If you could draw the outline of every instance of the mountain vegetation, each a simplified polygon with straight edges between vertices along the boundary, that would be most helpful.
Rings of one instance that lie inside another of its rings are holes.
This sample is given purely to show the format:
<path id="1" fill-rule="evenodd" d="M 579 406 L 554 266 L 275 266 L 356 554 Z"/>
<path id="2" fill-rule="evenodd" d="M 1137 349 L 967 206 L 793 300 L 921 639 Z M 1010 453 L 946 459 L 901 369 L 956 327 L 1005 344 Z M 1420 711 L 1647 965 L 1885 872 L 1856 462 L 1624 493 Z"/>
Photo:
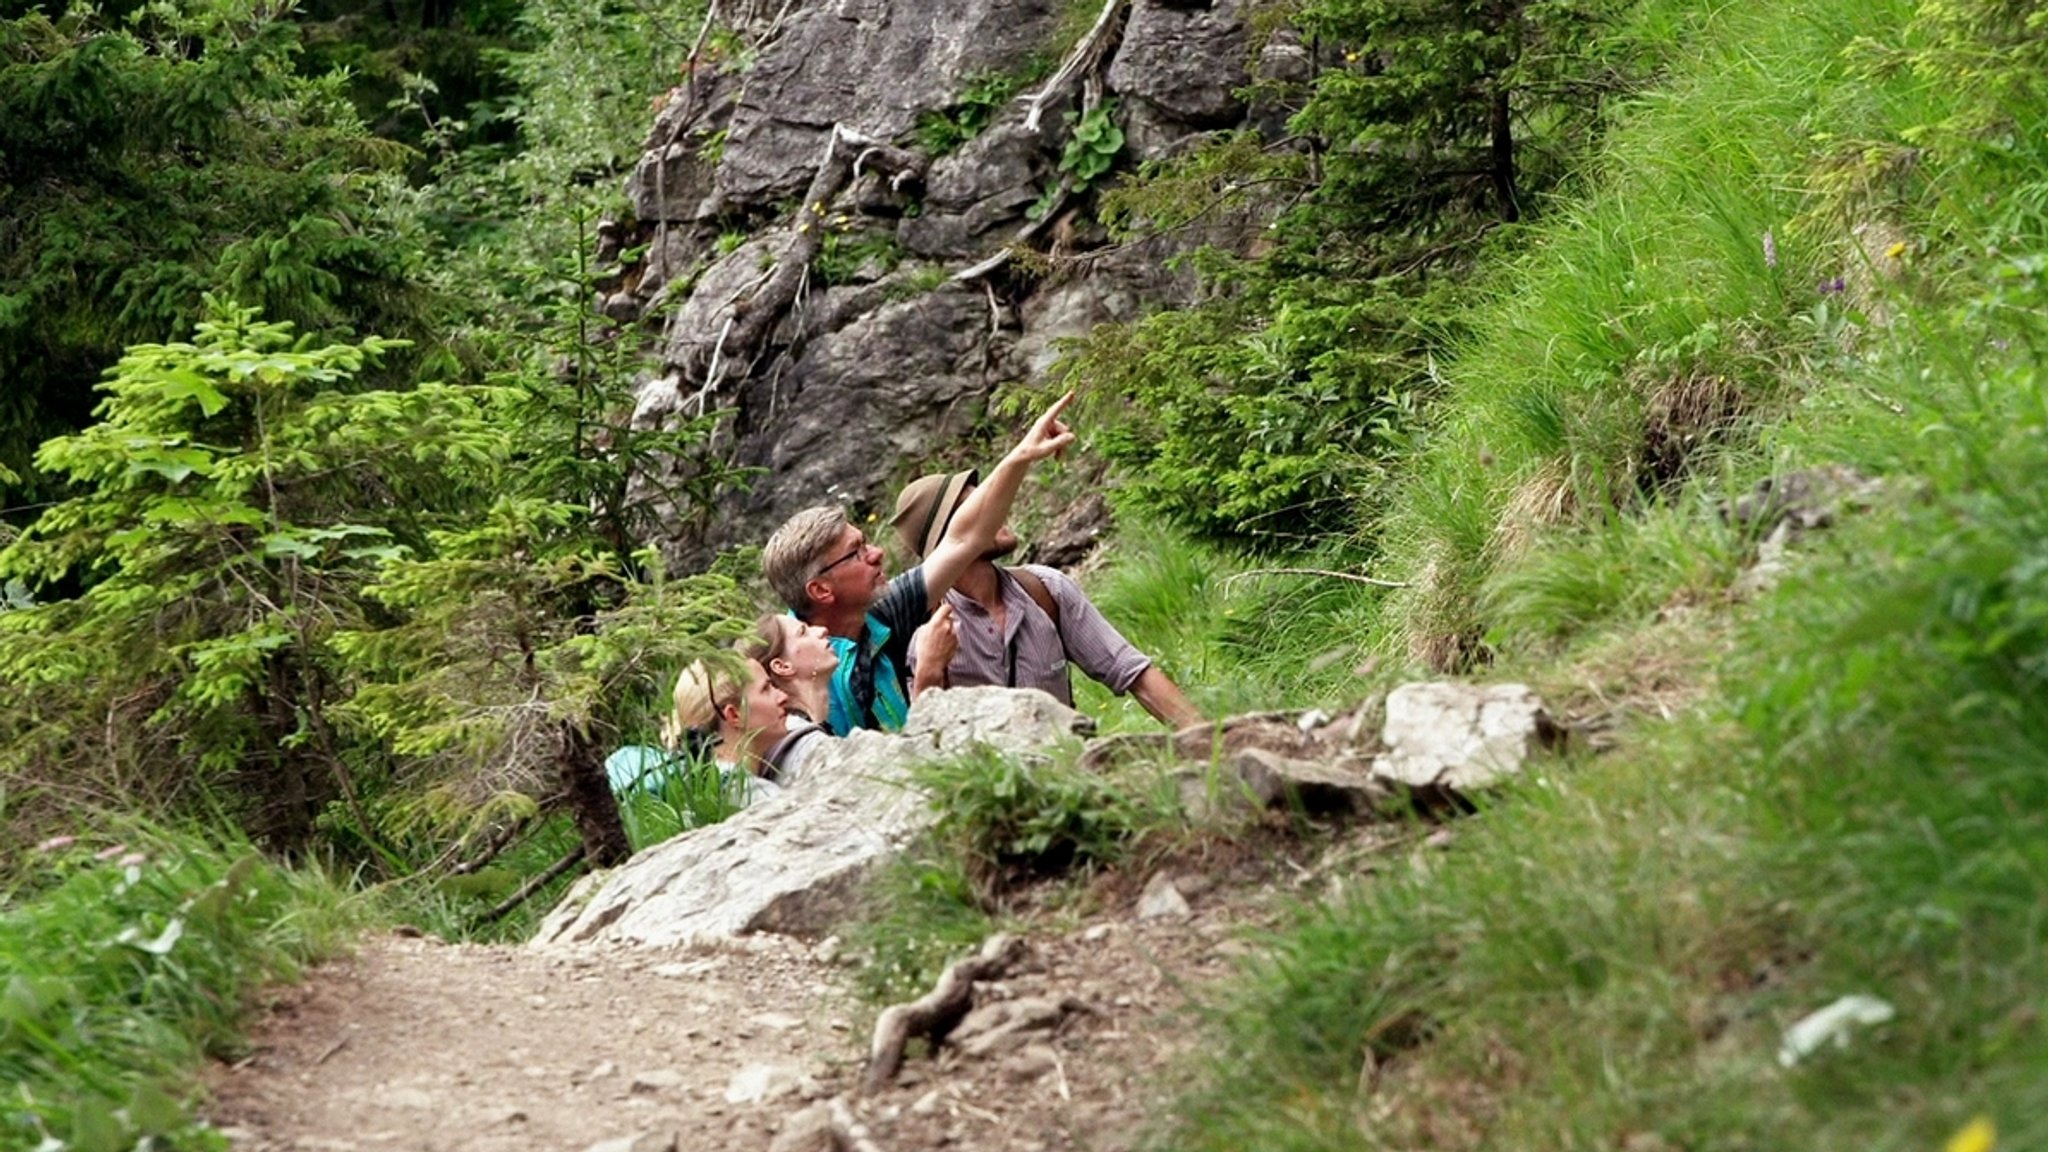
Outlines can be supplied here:
<path id="1" fill-rule="evenodd" d="M 1303 906 L 1213 1013 L 1212 1042 L 1157 1135 L 1158 1147 L 2027 1148 L 2048 1139 L 2048 1045 L 2040 1024 L 2048 882 L 2048 499 L 2048 12 L 2024 0 L 1822 0 L 1718 8 L 1672 0 L 1296 0 L 1249 8 L 1259 36 L 1307 39 L 1325 66 L 1260 95 L 1287 112 L 1285 142 L 1227 133 L 1133 171 L 1111 106 L 1093 109 L 1074 192 L 1115 242 L 1195 235 L 1221 215 L 1264 222 L 1253 250 L 1192 249 L 1200 302 L 1094 330 L 1064 356 L 1122 515 L 1096 601 L 1211 712 L 1337 705 L 1421 672 L 1530 680 L 1582 734 L 1568 758 L 1487 804 L 1451 848 Z M 606 750 L 650 741 L 673 671 L 733 638 L 762 600 L 747 554 L 677 573 L 644 547 L 655 507 L 708 502 L 733 473 L 666 474 L 652 464 L 716 434 L 708 419 L 651 432 L 630 420 L 640 349 L 597 311 L 592 253 L 654 108 L 688 68 L 748 66 L 696 0 L 593 6 L 529 0 L 350 6 L 167 0 L 149 4 L 0 6 L 0 988 L 1 1148 L 218 1148 L 189 1112 L 194 1061 L 233 1050 L 246 992 L 326 953 L 358 925 L 404 919 L 453 937 L 516 938 L 576 863 L 605 863 L 719 810 L 689 786 L 619 804 L 604 780 Z M 904 987 L 919 929 L 972 936 L 974 853 L 1086 828 L 1085 858 L 1114 861 L 1147 809 L 1088 780 L 995 766 L 952 779 L 954 857 L 920 863 L 928 907 L 901 911 L 872 982 Z M 1881 996 L 1896 1018 L 1847 1048 L 1779 1057 L 1786 1024 L 1846 993 Z M 984 76 L 951 117 L 896 143 L 958 149 L 1015 86 Z M 1798 474 L 1843 494 L 1803 533 L 1753 511 Z M 1114 728 L 1143 718 L 1087 686 L 1080 703 Z"/>

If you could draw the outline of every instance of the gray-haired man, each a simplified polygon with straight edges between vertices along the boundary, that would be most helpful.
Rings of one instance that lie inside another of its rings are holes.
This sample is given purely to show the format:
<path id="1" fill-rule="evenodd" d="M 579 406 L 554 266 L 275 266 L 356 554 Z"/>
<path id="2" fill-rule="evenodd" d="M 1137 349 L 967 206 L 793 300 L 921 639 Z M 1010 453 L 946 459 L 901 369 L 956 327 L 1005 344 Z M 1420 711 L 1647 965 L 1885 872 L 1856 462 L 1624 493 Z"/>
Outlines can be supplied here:
<path id="1" fill-rule="evenodd" d="M 884 577 L 882 552 L 834 505 L 800 511 L 781 526 L 764 547 L 762 563 L 769 584 L 799 618 L 825 627 L 841 660 L 832 680 L 827 726 L 841 736 L 860 726 L 893 730 L 902 726 L 910 695 L 910 639 L 957 580 L 995 542 L 1022 480 L 1032 465 L 1063 450 L 1075 437 L 1058 417 L 1072 398 L 1071 392 L 1054 403 L 992 471 L 988 479 L 933 538 L 919 565 L 889 581 Z"/>

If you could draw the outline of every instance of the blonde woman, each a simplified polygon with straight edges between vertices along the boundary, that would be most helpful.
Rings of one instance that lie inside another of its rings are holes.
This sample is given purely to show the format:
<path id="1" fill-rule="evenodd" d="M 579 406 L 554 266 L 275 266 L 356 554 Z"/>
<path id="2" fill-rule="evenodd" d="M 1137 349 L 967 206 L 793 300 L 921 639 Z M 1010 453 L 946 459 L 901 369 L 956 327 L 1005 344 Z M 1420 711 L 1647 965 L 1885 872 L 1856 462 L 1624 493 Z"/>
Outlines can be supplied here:
<path id="1" fill-rule="evenodd" d="M 664 742 L 673 750 L 679 750 L 692 740 L 708 745 L 713 758 L 730 781 L 739 781 L 742 804 L 775 795 L 801 775 L 805 765 L 826 735 L 807 721 L 792 731 L 787 710 L 789 697 L 772 683 L 761 662 L 741 655 L 732 661 L 695 661 L 678 676 L 673 693 L 674 709 L 664 726 Z"/>

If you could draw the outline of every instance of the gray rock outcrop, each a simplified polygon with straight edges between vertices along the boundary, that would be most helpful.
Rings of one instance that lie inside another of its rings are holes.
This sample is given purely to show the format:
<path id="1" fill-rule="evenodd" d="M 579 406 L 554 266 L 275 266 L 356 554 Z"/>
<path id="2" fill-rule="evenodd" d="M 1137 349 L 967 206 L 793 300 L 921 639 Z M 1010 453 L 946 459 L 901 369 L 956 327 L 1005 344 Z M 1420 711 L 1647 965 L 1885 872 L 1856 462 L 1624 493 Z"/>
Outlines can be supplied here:
<path id="1" fill-rule="evenodd" d="M 752 806 L 722 823 L 685 833 L 637 854 L 620 868 L 584 877 L 543 923 L 533 940 L 536 946 L 606 942 L 662 947 L 726 940 L 759 930 L 801 935 L 823 932 L 850 912 L 850 902 L 874 865 L 890 857 L 931 824 L 936 815 L 909 779 L 914 764 L 984 745 L 1012 755 L 1041 754 L 1089 726 L 1085 718 L 1041 692 L 977 688 L 927 692 L 914 704 L 903 734 L 858 731 L 817 756 L 804 777 L 782 793 Z"/>
<path id="2" fill-rule="evenodd" d="M 642 478 L 646 493 L 693 491 L 694 478 L 745 469 L 748 490 L 666 503 L 658 541 L 673 564 L 693 568 L 729 544 L 760 542 L 788 514 L 816 502 L 844 502 L 858 518 L 888 508 L 896 486 L 980 426 L 997 387 L 1042 379 L 1056 361 L 1060 341 L 1193 298 L 1193 276 L 1166 268 L 1169 258 L 1191 244 L 1250 245 L 1264 221 L 1213 213 L 1201 232 L 1119 250 L 1091 220 L 1091 195 L 1061 171 L 1070 112 L 1109 110 L 1126 131 L 1119 168 L 1172 153 L 1219 129 L 1281 130 L 1270 109 L 1248 108 L 1237 93 L 1257 74 L 1300 71 L 1298 44 L 1278 37 L 1253 57 L 1245 17 L 1254 0 L 1132 0 L 1055 75 L 1065 5 L 1042 0 L 801 0 L 779 6 L 742 5 L 732 29 L 743 50 L 691 62 L 688 81 L 669 94 L 626 187 L 634 218 L 601 227 L 600 260 L 631 255 L 600 283 L 605 315 L 645 325 L 663 366 L 643 383 L 633 419 L 640 427 L 670 427 L 706 414 L 722 414 L 720 429 L 694 458 L 673 460 Z M 976 114 L 987 122 L 951 151 L 925 155 L 921 127 L 962 115 L 966 95 L 1000 77 L 1037 78 L 1014 100 Z M 994 258 L 1013 245 L 1045 256 L 1022 273 Z M 800 287 L 769 283 L 779 260 L 806 263 Z M 854 161 L 846 181 L 817 181 L 832 155 Z"/>

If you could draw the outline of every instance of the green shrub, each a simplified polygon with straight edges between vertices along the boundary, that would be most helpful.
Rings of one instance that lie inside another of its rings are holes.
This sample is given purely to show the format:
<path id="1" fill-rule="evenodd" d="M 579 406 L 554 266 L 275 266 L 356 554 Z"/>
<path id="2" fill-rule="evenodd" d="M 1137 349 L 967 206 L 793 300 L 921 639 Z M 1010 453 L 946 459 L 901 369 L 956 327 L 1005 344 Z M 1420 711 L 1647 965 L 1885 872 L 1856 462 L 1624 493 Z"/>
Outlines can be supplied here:
<path id="1" fill-rule="evenodd" d="M 863 961 L 856 974 L 856 987 L 866 1001 L 882 1006 L 914 999 L 928 991 L 946 966 L 973 950 L 995 930 L 995 922 L 984 909 L 965 861 L 925 842 L 893 860 L 870 886 L 859 918 L 843 928 L 848 948 Z"/>

